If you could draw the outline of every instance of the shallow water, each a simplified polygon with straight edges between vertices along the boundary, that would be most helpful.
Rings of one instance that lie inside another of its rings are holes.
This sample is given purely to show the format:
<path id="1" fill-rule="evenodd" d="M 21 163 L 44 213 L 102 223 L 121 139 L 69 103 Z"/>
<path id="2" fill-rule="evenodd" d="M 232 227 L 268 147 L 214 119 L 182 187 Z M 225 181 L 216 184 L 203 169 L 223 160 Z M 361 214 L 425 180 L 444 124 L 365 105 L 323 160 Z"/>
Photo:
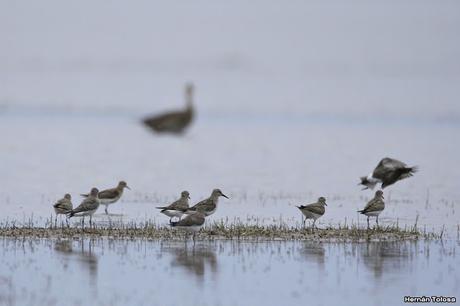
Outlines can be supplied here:
<path id="1" fill-rule="evenodd" d="M 74 240 L 25 240 L 1 239 L 0 278 L 0 305 L 127 305 L 298 305 L 307 301 L 314 305 L 401 305 L 405 295 L 440 295 L 453 296 L 460 291 L 460 275 L 457 270 L 460 265 L 458 242 L 391 242 L 344 244 L 304 242 L 260 242 L 256 243 L 231 241 L 198 242 L 169 242 L 136 240 L 124 241 L 78 239 Z"/>
<path id="2" fill-rule="evenodd" d="M 460 195 L 457 183 L 460 179 L 460 172 L 454 166 L 460 154 L 460 145 L 455 141 L 458 131 L 458 126 L 441 126 L 427 123 L 393 124 L 356 124 L 323 121 L 291 121 L 280 117 L 276 124 L 267 117 L 254 122 L 229 117 L 221 122 L 205 117 L 199 119 L 186 136 L 181 138 L 153 135 L 132 118 L 99 115 L 87 118 L 69 114 L 58 116 L 23 114 L 5 114 L 0 122 L 0 128 L 15 131 L 3 136 L 0 168 L 5 175 L 0 178 L 0 203 L 3 213 L 0 221 L 13 220 L 19 225 L 33 219 L 35 225 L 42 225 L 53 215 L 52 204 L 67 192 L 72 193 L 74 206 L 81 201 L 79 193 L 86 192 L 93 186 L 104 188 L 113 187 L 121 179 L 126 180 L 133 190 L 125 192 L 121 201 L 109 207 L 110 216 L 105 216 L 101 207 L 94 220 L 101 223 L 154 220 L 161 224 L 167 224 L 168 219 L 160 214 L 154 207 L 164 205 L 178 197 L 181 190 L 190 190 L 193 204 L 208 196 L 213 188 L 220 187 L 231 199 L 221 198 L 217 212 L 207 222 L 222 220 L 269 224 L 283 222 L 293 225 L 300 225 L 301 215 L 295 206 L 315 201 L 319 196 L 326 196 L 328 204 L 325 216 L 318 220 L 319 226 L 358 223 L 365 225 L 365 218 L 356 214 L 374 194 L 370 191 L 362 191 L 357 184 L 359 176 L 366 174 L 375 166 L 382 154 L 396 157 L 420 167 L 420 173 L 385 189 L 386 208 L 379 218 L 384 225 L 414 226 L 417 214 L 419 227 L 439 232 L 444 225 L 448 233 L 456 237 L 458 221 L 457 207 L 460 202 Z M 381 145 L 375 147 L 375 138 Z"/>

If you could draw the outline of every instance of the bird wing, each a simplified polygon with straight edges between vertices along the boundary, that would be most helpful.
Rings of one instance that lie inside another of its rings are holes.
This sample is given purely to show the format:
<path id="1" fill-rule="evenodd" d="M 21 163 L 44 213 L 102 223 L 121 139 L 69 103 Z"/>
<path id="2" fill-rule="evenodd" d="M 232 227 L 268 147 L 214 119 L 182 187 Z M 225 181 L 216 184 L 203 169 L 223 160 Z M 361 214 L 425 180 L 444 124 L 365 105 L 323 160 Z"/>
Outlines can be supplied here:
<path id="1" fill-rule="evenodd" d="M 184 211 L 188 209 L 188 206 L 187 201 L 181 198 L 182 199 L 177 200 L 170 204 L 171 205 L 161 207 L 157 207 L 158 209 L 167 210 L 177 210 Z"/>
<path id="2" fill-rule="evenodd" d="M 190 207 L 189 206 L 186 199 L 180 199 L 176 201 L 169 206 L 169 209 L 185 211 L 186 210 Z"/>
<path id="3" fill-rule="evenodd" d="M 188 111 L 172 111 L 147 118 L 143 120 L 144 124 L 154 128 L 160 130 L 175 128 L 177 124 L 187 121 L 190 115 Z"/>
<path id="4" fill-rule="evenodd" d="M 302 207 L 303 210 L 306 210 L 310 212 L 315 214 L 322 215 L 325 213 L 325 208 L 322 204 L 318 203 L 314 203 Z"/>
<path id="5" fill-rule="evenodd" d="M 110 189 L 104 190 L 98 193 L 98 198 L 101 199 L 111 199 L 116 198 L 120 195 L 120 191 L 116 188 L 114 188 Z"/>
<path id="6" fill-rule="evenodd" d="M 205 218 L 203 214 L 199 213 L 194 213 L 181 220 L 176 223 L 173 224 L 176 226 L 186 226 L 201 225 L 205 222 Z"/>
<path id="7" fill-rule="evenodd" d="M 376 211 L 380 211 L 384 209 L 384 203 L 382 199 L 378 199 L 374 198 L 375 199 L 370 200 L 362 211 L 359 211 L 363 213 L 364 213 Z"/>
<path id="8" fill-rule="evenodd" d="M 208 199 L 203 200 L 196 204 L 188 210 L 197 211 L 210 211 L 214 209 L 216 205 L 212 199 L 208 198 Z"/>
<path id="9" fill-rule="evenodd" d="M 398 160 L 387 157 L 382 159 L 374 170 L 372 176 L 375 178 L 382 180 L 390 173 L 391 173 L 399 169 L 406 167 L 406 164 Z"/>
<path id="10" fill-rule="evenodd" d="M 72 208 L 72 202 L 67 199 L 63 198 L 56 202 L 53 206 L 55 208 L 67 210 L 71 210 Z"/>
<path id="11" fill-rule="evenodd" d="M 97 208 L 99 204 L 99 202 L 97 198 L 91 197 L 89 197 L 82 201 L 82 202 L 78 207 L 71 211 L 74 213 L 82 212 L 92 210 Z"/>

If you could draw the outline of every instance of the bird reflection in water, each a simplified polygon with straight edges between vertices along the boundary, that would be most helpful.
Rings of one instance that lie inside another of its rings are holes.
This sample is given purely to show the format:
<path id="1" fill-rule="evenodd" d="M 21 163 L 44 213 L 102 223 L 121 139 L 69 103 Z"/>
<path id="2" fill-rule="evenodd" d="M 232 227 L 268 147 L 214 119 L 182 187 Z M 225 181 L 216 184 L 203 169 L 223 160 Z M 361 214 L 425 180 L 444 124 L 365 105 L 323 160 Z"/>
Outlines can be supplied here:
<path id="1" fill-rule="evenodd" d="M 98 258 L 93 252 L 95 240 L 91 239 L 92 240 L 82 240 L 78 241 L 78 246 L 74 248 L 74 246 L 71 240 L 59 240 L 55 242 L 54 249 L 60 254 L 61 254 L 64 261 L 64 266 L 66 270 L 70 263 L 74 262 L 78 263 L 86 269 L 88 269 L 91 278 L 97 278 Z"/>
<path id="2" fill-rule="evenodd" d="M 384 273 L 390 273 L 399 272 L 411 262 L 411 253 L 409 249 L 411 247 L 407 243 L 401 242 L 372 242 L 360 246 L 361 250 L 361 255 L 362 261 L 365 267 L 372 271 L 375 278 L 381 278 Z"/>
<path id="3" fill-rule="evenodd" d="M 324 246 L 322 243 L 307 241 L 302 244 L 300 251 L 301 255 L 302 253 L 303 258 L 310 262 L 315 262 L 319 265 L 322 270 L 324 269 L 325 257 L 325 251 Z"/>
<path id="4" fill-rule="evenodd" d="M 216 255 L 215 250 L 213 246 L 207 245 L 201 245 L 197 244 L 192 247 L 188 247 L 183 245 L 174 246 L 165 248 L 167 252 L 168 251 L 174 255 L 171 265 L 174 267 L 180 267 L 184 268 L 187 272 L 196 276 L 202 281 L 208 271 L 210 271 L 212 275 L 216 275 L 218 271 L 218 264 Z"/>

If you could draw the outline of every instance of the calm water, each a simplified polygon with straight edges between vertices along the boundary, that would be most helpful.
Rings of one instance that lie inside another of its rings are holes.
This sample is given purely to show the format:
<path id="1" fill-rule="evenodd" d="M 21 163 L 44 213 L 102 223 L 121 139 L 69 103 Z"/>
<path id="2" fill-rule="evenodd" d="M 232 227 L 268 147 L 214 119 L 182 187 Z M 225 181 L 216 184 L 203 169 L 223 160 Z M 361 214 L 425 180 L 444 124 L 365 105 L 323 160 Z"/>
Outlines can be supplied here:
<path id="1" fill-rule="evenodd" d="M 155 305 L 298 305 L 307 302 L 314 305 L 401 305 L 404 295 L 454 295 L 460 293 L 460 259 L 457 254 L 460 247 L 459 242 L 395 242 L 348 244 L 302 242 L 265 242 L 253 243 L 226 241 L 187 243 L 181 242 L 88 240 L 36 240 L 32 241 L 1 239 L 0 277 L 0 305 L 7 305 Z"/>

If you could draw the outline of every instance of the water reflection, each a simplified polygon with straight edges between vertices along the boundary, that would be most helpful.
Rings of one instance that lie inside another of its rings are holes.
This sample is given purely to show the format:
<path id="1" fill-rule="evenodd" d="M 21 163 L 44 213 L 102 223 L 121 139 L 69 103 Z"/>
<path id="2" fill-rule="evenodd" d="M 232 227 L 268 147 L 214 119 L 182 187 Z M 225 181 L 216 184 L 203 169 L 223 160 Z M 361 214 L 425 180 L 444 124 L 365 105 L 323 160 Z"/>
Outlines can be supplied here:
<path id="1" fill-rule="evenodd" d="M 58 240 L 38 239 L 29 241 L 22 239 L 3 239 L 0 245 L 0 305 L 9 300 L 18 305 L 35 305 L 30 301 L 41 300 L 43 304 L 76 305 L 98 304 L 107 305 L 212 305 L 240 305 L 244 301 L 251 305 L 298 305 L 303 301 L 314 299 L 319 304 L 328 305 L 355 304 L 383 304 L 392 305 L 400 303 L 403 296 L 409 294 L 416 295 L 427 289 L 451 295 L 460 290 L 460 275 L 454 270 L 460 263 L 457 256 L 459 244 L 450 242 L 443 243 L 426 241 L 363 243 L 328 243 L 289 241 L 278 242 L 270 241 L 249 242 L 225 241 L 200 241 L 195 244 L 164 241 L 101 239 L 62 239 Z M 69 287 L 76 290 L 62 290 L 63 281 Z"/>
<path id="2" fill-rule="evenodd" d="M 207 271 L 211 272 L 211 275 L 215 275 L 218 271 L 218 263 L 215 249 L 213 245 L 196 244 L 192 246 L 183 245 L 167 246 L 163 250 L 172 254 L 173 256 L 171 260 L 171 267 L 183 267 L 187 272 L 196 276 L 202 281 Z"/>
<path id="3" fill-rule="evenodd" d="M 88 240 L 80 240 L 76 242 L 78 244 L 74 249 L 73 241 L 69 240 L 59 240 L 55 242 L 54 246 L 54 250 L 62 257 L 65 269 L 67 269 L 70 262 L 75 262 L 85 269 L 87 269 L 89 273 L 89 276 L 93 279 L 97 277 L 98 263 L 98 257 L 93 252 L 95 240 L 92 239 Z"/>
<path id="4" fill-rule="evenodd" d="M 325 257 L 325 249 L 323 243 L 306 241 L 302 245 L 300 252 L 303 258 L 310 262 L 315 262 L 319 265 L 321 269 L 324 269 Z"/>
<path id="5" fill-rule="evenodd" d="M 375 278 L 381 278 L 384 273 L 392 273 L 402 270 L 411 264 L 412 256 L 409 255 L 409 244 L 402 242 L 380 242 L 378 243 L 367 243 L 359 246 L 360 248 L 362 262 L 366 268 L 372 272 Z"/>

